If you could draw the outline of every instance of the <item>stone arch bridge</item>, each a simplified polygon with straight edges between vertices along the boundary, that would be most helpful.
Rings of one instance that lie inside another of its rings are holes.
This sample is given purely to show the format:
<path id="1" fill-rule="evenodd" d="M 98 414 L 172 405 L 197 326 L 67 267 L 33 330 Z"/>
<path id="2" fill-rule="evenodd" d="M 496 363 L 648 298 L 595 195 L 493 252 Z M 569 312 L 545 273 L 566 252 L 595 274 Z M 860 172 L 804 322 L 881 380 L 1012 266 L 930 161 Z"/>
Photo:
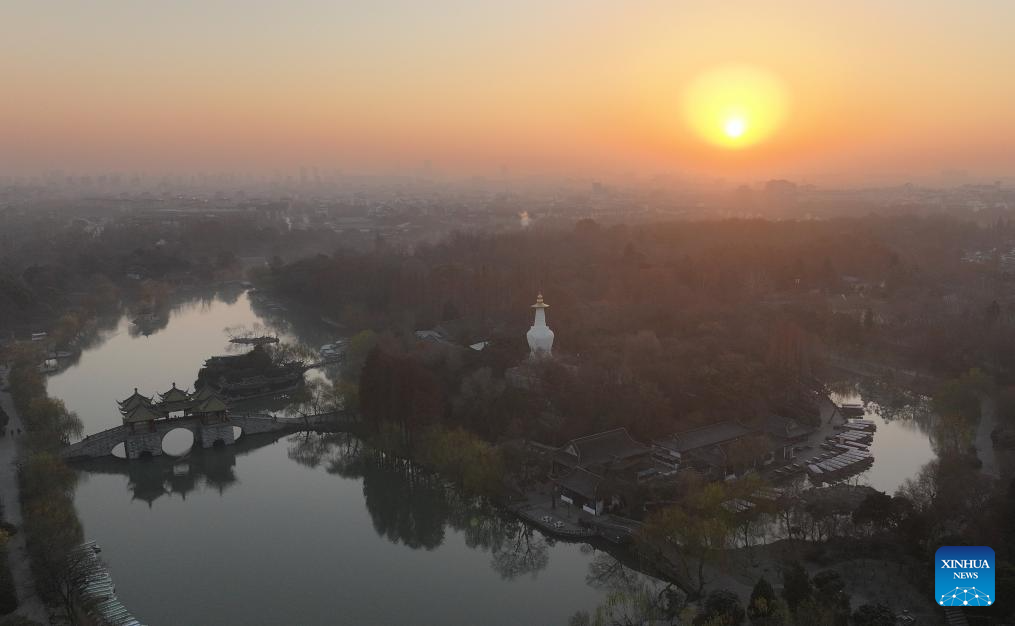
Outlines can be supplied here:
<path id="1" fill-rule="evenodd" d="M 86 459 L 112 455 L 113 449 L 122 442 L 125 446 L 126 458 L 136 459 L 146 456 L 158 456 L 163 454 L 163 439 L 171 431 L 182 428 L 194 433 L 194 446 L 208 448 L 218 445 L 232 445 L 236 440 L 234 427 L 238 427 L 243 435 L 310 428 L 339 420 L 339 413 L 324 413 L 309 416 L 285 418 L 264 414 L 229 415 L 225 420 L 205 424 L 198 416 L 190 416 L 158 420 L 145 424 L 139 424 L 133 429 L 128 425 L 121 425 L 91 435 L 80 441 L 66 447 L 60 452 L 64 459 Z"/>

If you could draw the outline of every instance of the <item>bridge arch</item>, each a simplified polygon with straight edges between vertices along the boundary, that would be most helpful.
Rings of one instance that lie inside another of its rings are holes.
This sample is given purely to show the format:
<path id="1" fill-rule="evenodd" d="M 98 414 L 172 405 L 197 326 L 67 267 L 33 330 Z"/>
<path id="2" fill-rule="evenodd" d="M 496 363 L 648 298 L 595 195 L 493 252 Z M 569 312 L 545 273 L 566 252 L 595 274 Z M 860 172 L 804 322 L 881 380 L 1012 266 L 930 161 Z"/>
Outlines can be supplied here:
<path id="1" fill-rule="evenodd" d="M 167 431 L 161 438 L 161 447 L 164 454 L 171 456 L 181 456 L 189 452 L 194 446 L 196 442 L 196 438 L 192 429 L 184 426 L 178 426 Z"/>

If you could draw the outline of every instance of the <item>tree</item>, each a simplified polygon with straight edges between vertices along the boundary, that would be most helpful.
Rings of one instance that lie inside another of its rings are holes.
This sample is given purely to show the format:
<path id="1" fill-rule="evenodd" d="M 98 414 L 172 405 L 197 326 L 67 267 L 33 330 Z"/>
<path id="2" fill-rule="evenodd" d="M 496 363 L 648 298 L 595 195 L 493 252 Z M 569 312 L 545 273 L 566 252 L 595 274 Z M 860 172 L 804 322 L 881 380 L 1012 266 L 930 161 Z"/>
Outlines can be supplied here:
<path id="1" fill-rule="evenodd" d="M 787 623 L 786 607 L 778 597 L 771 585 L 763 576 L 758 581 L 753 588 L 746 611 L 753 626 L 781 626 Z"/>
<path id="2" fill-rule="evenodd" d="M 592 612 L 578 611 L 569 618 L 568 626 L 639 626 L 643 624 L 665 619 L 671 619 L 671 610 L 667 603 L 667 597 L 665 592 L 661 594 L 643 585 L 636 589 L 618 590 L 608 594 L 605 601 Z M 719 622 L 707 626 L 723 626 Z"/>
<path id="3" fill-rule="evenodd" d="M 990 380 L 981 370 L 973 368 L 958 378 L 948 380 L 938 388 L 933 397 L 934 410 L 940 415 L 951 414 L 961 416 L 974 423 L 980 418 L 980 399 L 979 395 L 988 391 L 990 387 Z"/>
<path id="4" fill-rule="evenodd" d="M 943 413 L 938 415 L 933 427 L 930 438 L 935 450 L 939 456 L 961 456 L 968 453 L 973 442 L 974 432 L 974 426 L 970 419 L 958 413 Z"/>
<path id="5" fill-rule="evenodd" d="M 743 623 L 745 616 L 745 611 L 737 595 L 731 591 L 720 589 L 709 593 L 705 601 L 702 613 L 695 620 L 695 624 L 720 624 L 724 626 L 739 626 Z"/>
<path id="6" fill-rule="evenodd" d="M 414 434 L 439 421 L 445 410 L 444 391 L 440 380 L 432 369 L 411 356 L 403 353 L 391 353 L 379 346 L 375 346 L 367 357 L 360 380 L 358 396 L 364 417 L 378 430 L 385 424 L 397 427 L 404 445 L 411 446 Z"/>
<path id="7" fill-rule="evenodd" d="M 370 330 L 364 330 L 353 336 L 350 340 L 342 362 L 342 366 L 343 376 L 353 381 L 358 381 L 366 360 L 368 356 L 377 344 L 378 340 L 377 334 Z"/>
<path id="8" fill-rule="evenodd" d="M 880 492 L 875 492 L 868 495 L 857 507 L 852 514 L 852 522 L 858 526 L 870 526 L 877 530 L 885 530 L 898 522 L 899 506 L 890 495 Z"/>
<path id="9" fill-rule="evenodd" d="M 722 505 L 729 499 L 729 486 L 725 483 L 710 483 L 690 494 L 680 505 L 667 507 L 651 515 L 641 530 L 639 536 L 642 546 L 664 553 L 665 557 L 673 556 L 677 559 L 689 584 L 695 585 L 696 593 L 700 596 L 705 586 L 705 565 L 718 551 L 729 547 L 735 531 L 735 522 L 731 512 Z"/>
<path id="10" fill-rule="evenodd" d="M 73 472 L 59 459 L 47 453 L 36 453 L 30 457 L 22 469 L 21 482 L 24 523 L 28 551 L 31 561 L 36 588 L 42 597 L 55 604 L 61 604 L 70 613 L 76 586 L 74 564 L 68 560 L 68 554 L 82 542 L 82 529 L 76 514 L 71 495 L 76 477 Z"/>
<path id="11" fill-rule="evenodd" d="M 962 528 L 967 522 L 970 512 L 983 510 L 988 504 L 994 489 L 994 481 L 981 473 L 964 458 L 948 456 L 932 460 L 924 466 L 916 477 L 909 479 L 899 488 L 896 498 L 902 496 L 910 501 L 915 511 L 929 525 L 926 531 L 928 539 L 936 539 Z"/>
<path id="12" fill-rule="evenodd" d="M 852 619 L 853 626 L 895 626 L 896 620 L 894 612 L 887 606 L 883 604 L 864 604 L 859 607 L 853 612 Z"/>
<path id="13" fill-rule="evenodd" d="M 38 447 L 57 445 L 61 443 L 66 443 L 71 436 L 80 436 L 83 426 L 76 414 L 68 410 L 62 401 L 49 398 L 44 395 L 40 395 L 30 400 L 22 415 L 31 434 L 39 436 L 33 437 L 33 443 Z"/>
<path id="14" fill-rule="evenodd" d="M 502 398 L 506 389 L 506 382 L 502 379 L 494 377 L 489 367 L 481 367 L 462 379 L 459 392 L 452 401 L 456 422 L 468 427 L 472 430 L 489 435 L 498 431 L 504 422 L 502 410 L 503 405 Z"/>
<path id="15" fill-rule="evenodd" d="M 813 599 L 829 609 L 835 626 L 847 626 L 850 614 L 850 597 L 845 591 L 845 585 L 840 574 L 833 570 L 824 570 L 816 574 L 812 580 L 815 592 Z"/>
<path id="16" fill-rule="evenodd" d="M 323 379 L 315 379 L 310 381 L 292 395 L 289 403 L 285 408 L 285 413 L 292 416 L 299 416 L 303 417 L 325 413 L 337 410 L 342 403 L 342 398 L 336 386 Z"/>
<path id="17" fill-rule="evenodd" d="M 795 612 L 801 603 L 810 599 L 813 591 L 809 577 L 806 571 L 799 562 L 794 561 L 787 566 L 783 571 L 783 597 L 790 610 Z"/>

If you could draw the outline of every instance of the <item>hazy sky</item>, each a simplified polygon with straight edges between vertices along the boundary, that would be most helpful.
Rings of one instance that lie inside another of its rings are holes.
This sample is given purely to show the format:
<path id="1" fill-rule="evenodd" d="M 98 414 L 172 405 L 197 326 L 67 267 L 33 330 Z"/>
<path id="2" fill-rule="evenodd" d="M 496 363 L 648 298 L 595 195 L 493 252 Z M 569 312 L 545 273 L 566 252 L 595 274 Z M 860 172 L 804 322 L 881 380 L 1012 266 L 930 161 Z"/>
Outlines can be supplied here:
<path id="1" fill-rule="evenodd" d="M 904 176 L 957 167 L 991 176 L 1015 175 L 1015 2 L 1010 0 L 686 1 L 511 0 L 502 2 L 422 0 L 293 0 L 269 3 L 252 0 L 5 1 L 0 12 L 0 170 L 201 169 L 270 170 L 304 166 L 358 170 L 418 167 L 425 159 L 447 172 L 496 172 L 503 165 L 516 172 L 690 171 L 734 177 L 784 176 L 807 179 Z M 771 75 L 784 86 L 786 107 L 781 124 L 762 141 L 737 151 L 707 143 L 688 124 L 682 108 L 686 88 L 701 73 L 729 64 L 748 65 Z"/>

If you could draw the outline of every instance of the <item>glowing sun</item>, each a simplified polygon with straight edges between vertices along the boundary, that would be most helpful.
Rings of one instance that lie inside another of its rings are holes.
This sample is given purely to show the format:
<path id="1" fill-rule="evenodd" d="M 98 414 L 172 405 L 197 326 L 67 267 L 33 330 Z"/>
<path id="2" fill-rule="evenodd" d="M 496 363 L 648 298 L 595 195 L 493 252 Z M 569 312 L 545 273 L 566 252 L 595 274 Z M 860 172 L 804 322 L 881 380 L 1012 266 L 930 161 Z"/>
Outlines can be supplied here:
<path id="1" fill-rule="evenodd" d="M 712 144 L 727 148 L 741 148 L 753 145 L 771 136 L 784 121 L 787 106 L 785 90 L 780 82 L 771 74 L 755 68 L 744 66 L 724 66 L 705 72 L 694 79 L 687 87 L 684 93 L 684 110 L 687 123 L 701 138 Z"/>
<path id="2" fill-rule="evenodd" d="M 735 139 L 741 137 L 747 129 L 745 119 L 738 117 L 734 117 L 726 120 L 724 127 L 724 131 L 728 137 Z"/>

